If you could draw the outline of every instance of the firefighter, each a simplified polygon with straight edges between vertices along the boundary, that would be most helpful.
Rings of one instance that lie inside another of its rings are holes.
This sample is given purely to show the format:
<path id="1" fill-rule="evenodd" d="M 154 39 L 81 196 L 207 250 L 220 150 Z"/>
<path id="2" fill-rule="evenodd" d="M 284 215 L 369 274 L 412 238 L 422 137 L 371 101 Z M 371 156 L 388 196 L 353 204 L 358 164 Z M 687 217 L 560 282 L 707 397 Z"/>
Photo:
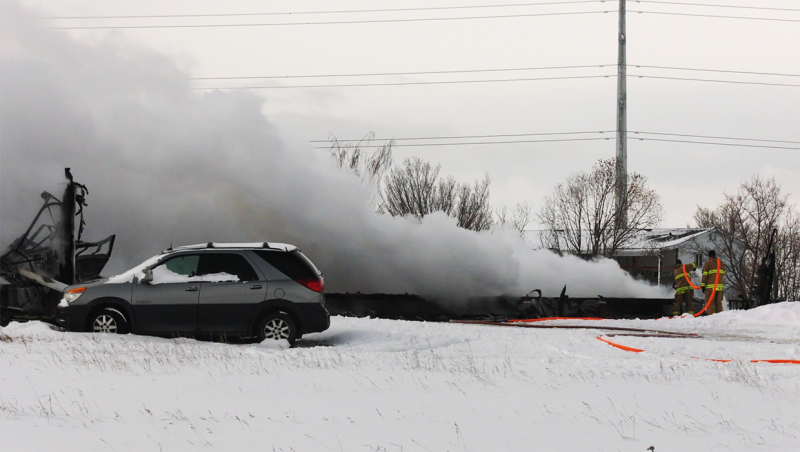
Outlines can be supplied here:
<path id="1" fill-rule="evenodd" d="M 715 313 L 722 312 L 722 303 L 724 288 L 724 279 L 726 272 L 726 268 L 723 262 L 716 257 L 715 251 L 711 250 L 708 254 L 709 258 L 703 267 L 701 290 L 705 293 L 705 303 L 709 305 L 706 311 L 706 315 L 710 315 Z M 713 292 L 714 300 L 709 303 Z"/>
<path id="2" fill-rule="evenodd" d="M 694 291 L 690 284 L 691 278 L 691 274 L 698 266 L 694 263 L 687 265 L 683 265 L 682 261 L 678 258 L 674 272 L 675 281 L 673 286 L 676 290 L 675 297 L 675 304 L 673 310 L 673 315 L 678 317 L 681 313 L 681 306 L 685 301 L 686 307 L 685 312 L 693 315 L 694 311 L 693 307 Z"/>

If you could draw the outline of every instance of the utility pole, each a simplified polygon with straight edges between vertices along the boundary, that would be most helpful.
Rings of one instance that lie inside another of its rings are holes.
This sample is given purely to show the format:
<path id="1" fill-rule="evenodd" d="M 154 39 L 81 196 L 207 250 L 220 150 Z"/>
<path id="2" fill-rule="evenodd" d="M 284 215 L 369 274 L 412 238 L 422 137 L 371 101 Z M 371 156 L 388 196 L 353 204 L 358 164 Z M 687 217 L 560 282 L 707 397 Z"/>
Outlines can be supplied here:
<path id="1" fill-rule="evenodd" d="M 619 1 L 618 56 L 617 114 L 616 143 L 616 195 L 615 199 L 617 212 L 621 214 L 621 227 L 627 227 L 626 197 L 627 187 L 627 123 L 626 100 L 626 29 L 625 24 L 626 4 L 625 0 Z"/>

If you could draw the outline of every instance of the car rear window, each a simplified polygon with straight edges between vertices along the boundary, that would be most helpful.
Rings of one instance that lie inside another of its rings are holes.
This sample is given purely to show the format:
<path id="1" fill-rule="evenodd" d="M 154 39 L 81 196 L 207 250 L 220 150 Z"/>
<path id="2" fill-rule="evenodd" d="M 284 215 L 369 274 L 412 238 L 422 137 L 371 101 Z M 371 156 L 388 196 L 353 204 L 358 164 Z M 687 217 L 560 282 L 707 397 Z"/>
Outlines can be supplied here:
<path id="1" fill-rule="evenodd" d="M 289 278 L 296 280 L 301 279 L 311 279 L 318 278 L 319 272 L 309 259 L 302 254 L 299 250 L 295 250 L 287 252 L 281 251 L 274 251 L 260 250 L 255 252 L 256 254 Z"/>
<path id="2" fill-rule="evenodd" d="M 246 258 L 238 254 L 206 253 L 207 264 L 203 274 L 228 274 L 237 276 L 240 281 L 253 281 L 258 280 L 258 276 Z"/>

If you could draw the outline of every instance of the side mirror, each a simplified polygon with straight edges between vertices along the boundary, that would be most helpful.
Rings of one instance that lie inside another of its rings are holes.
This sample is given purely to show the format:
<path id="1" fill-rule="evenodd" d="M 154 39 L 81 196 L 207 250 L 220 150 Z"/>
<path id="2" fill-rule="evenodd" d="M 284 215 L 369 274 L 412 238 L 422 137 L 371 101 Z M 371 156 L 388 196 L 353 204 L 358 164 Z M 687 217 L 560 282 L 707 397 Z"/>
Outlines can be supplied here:
<path id="1" fill-rule="evenodd" d="M 139 280 L 139 284 L 148 284 L 152 282 L 153 280 L 153 274 L 152 269 L 148 269 L 145 273 L 144 277 Z"/>

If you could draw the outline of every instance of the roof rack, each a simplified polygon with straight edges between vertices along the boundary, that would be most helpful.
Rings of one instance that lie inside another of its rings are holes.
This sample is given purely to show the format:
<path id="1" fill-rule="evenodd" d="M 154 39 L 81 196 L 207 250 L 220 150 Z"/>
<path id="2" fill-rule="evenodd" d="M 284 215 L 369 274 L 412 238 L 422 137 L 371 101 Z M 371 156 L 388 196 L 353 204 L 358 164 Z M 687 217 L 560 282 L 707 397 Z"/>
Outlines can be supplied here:
<path id="1" fill-rule="evenodd" d="M 277 250 L 281 250 L 281 248 L 275 247 L 270 245 L 269 242 L 263 242 L 263 249 L 270 249 Z"/>

